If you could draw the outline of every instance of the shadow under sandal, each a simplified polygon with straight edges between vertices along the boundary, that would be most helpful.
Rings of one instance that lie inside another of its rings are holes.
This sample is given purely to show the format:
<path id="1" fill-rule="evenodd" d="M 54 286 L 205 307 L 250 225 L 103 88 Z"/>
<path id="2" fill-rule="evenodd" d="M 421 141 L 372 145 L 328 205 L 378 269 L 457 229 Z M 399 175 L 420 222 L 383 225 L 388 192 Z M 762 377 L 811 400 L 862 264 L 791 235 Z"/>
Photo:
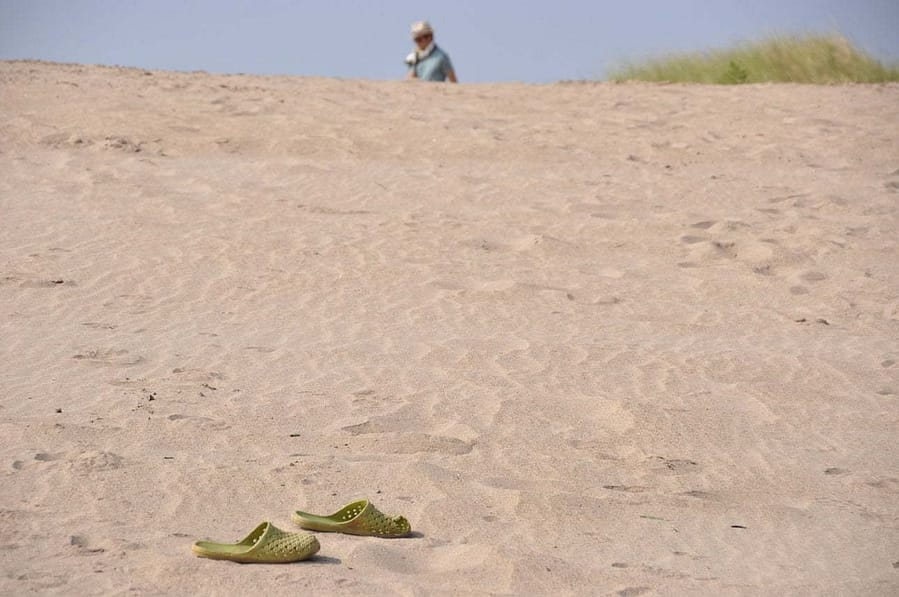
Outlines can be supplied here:
<path id="1" fill-rule="evenodd" d="M 280 530 L 267 521 L 258 526 L 244 539 L 236 544 L 217 543 L 208 541 L 197 541 L 192 546 L 193 553 L 200 557 L 233 561 L 243 563 L 288 563 L 308 559 L 319 551 L 321 545 L 313 535 L 306 533 L 288 533 Z"/>
<path id="2" fill-rule="evenodd" d="M 328 532 L 337 532 L 355 535 L 383 537 L 402 537 L 408 535 L 411 531 L 411 526 L 404 516 L 388 516 L 382 513 L 367 500 L 359 500 L 348 505 L 330 516 L 320 516 L 300 511 L 296 511 L 292 516 L 292 520 L 304 529 Z"/>

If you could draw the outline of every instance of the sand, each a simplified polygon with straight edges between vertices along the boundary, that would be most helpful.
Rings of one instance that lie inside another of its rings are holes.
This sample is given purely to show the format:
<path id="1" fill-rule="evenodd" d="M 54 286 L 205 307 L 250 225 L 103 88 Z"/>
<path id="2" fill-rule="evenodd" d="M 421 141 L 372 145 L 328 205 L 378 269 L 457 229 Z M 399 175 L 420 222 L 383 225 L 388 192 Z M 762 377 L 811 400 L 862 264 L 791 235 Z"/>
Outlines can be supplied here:
<path id="1" fill-rule="evenodd" d="M 643 84 L 445 85 L 288 77 L 229 76 L 31 62 L 0 62 L 0 401 L 0 594 L 317 594 L 889 595 L 899 588 L 899 86 L 684 86 Z M 194 539 L 238 540 L 264 519 L 288 531 L 294 509 L 326 513 L 363 496 L 410 519 L 417 534 L 401 541 L 322 534 L 320 556 L 304 564 L 256 566 L 198 559 L 189 552 Z"/>

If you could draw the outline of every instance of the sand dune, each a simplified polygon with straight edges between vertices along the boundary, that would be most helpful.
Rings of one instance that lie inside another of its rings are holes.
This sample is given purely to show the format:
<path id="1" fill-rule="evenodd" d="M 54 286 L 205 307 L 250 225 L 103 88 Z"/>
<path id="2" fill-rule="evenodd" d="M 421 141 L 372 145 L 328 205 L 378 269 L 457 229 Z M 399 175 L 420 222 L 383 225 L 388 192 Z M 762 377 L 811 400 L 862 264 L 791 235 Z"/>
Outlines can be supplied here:
<path id="1" fill-rule="evenodd" d="M 465 85 L 217 75 L 27 62 L 0 62 L 0 458 L 0 594 L 294 594 L 307 589 L 327 594 L 888 595 L 899 585 L 899 86 L 674 86 L 639 84 Z M 361 496 L 410 519 L 417 536 L 397 541 L 324 534 L 318 558 L 290 566 L 246 566 L 194 558 L 188 549 L 194 539 L 238 540 L 264 519 L 289 530 L 291 510 L 330 511 Z"/>

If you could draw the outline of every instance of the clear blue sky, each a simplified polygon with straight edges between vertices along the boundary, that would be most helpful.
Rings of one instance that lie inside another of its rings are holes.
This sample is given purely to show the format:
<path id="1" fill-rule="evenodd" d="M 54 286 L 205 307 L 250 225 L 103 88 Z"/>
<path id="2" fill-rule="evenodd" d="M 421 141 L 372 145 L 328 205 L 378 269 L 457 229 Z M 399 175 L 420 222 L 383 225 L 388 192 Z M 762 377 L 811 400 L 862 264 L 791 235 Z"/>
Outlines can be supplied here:
<path id="1" fill-rule="evenodd" d="M 407 34 L 410 22 L 427 17 L 436 28 L 438 44 L 450 54 L 462 81 L 507 81 L 548 82 L 557 80 L 602 77 L 612 65 L 666 52 L 718 47 L 775 33 L 840 31 L 880 59 L 899 60 L 899 0 L 493 0 L 444 0 L 440 2 L 393 0 L 0 0 L 0 59 L 26 58 L 70 62 L 113 64 L 175 70 L 203 70 L 220 73 L 286 74 L 381 79 L 401 78 L 404 73 L 402 59 L 412 48 Z"/>

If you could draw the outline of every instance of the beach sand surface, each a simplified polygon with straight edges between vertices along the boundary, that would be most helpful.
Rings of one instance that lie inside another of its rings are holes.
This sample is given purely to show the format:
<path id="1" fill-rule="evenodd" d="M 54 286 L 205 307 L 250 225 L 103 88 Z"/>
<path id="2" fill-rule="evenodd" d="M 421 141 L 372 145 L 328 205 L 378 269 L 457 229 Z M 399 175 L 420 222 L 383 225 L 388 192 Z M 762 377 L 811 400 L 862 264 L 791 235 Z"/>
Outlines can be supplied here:
<path id="1" fill-rule="evenodd" d="M 896 595 L 899 580 L 899 86 L 754 85 L 729 87 L 590 83 L 463 85 L 185 73 L 19 61 L 0 66 L 0 593 L 67 595 L 246 594 L 415 595 Z M 195 558 L 189 548 L 195 539 L 237 541 L 265 519 L 288 531 L 294 509 L 325 513 L 367 496 L 385 513 L 406 515 L 416 534 L 396 541 L 322 533 L 318 557 L 292 565 L 244 565 Z"/>

